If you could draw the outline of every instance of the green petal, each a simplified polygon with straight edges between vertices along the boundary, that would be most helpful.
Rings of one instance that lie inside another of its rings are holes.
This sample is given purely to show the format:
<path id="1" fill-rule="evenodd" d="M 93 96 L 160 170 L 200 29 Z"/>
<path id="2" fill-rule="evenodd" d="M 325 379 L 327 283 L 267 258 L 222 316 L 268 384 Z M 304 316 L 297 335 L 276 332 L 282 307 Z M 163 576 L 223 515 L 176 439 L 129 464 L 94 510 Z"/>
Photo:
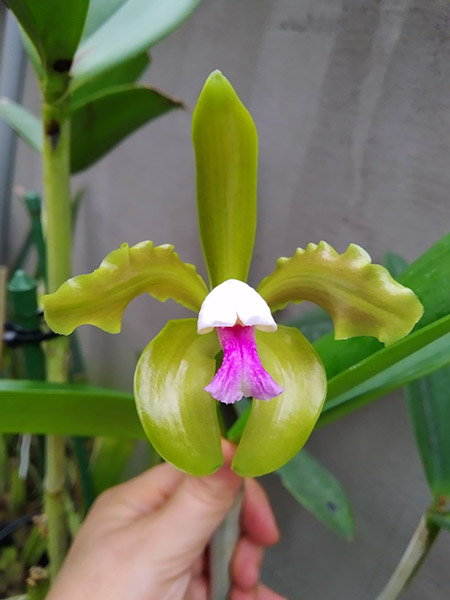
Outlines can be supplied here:
<path id="1" fill-rule="evenodd" d="M 251 412 L 233 461 L 233 469 L 241 475 L 247 477 L 259 476 L 277 469 L 290 460 L 302 447 L 309 436 L 320 413 L 326 394 L 326 375 L 320 359 L 311 345 L 299 331 L 289 327 L 279 326 L 277 332 L 273 333 L 256 332 L 258 352 L 264 367 L 284 390 L 280 396 L 269 401 L 253 400 Z"/>
<path id="2" fill-rule="evenodd" d="M 385 268 L 379 265 L 372 265 L 370 257 L 362 248 L 351 243 L 344 254 L 339 255 L 328 243 L 321 241 L 319 245 L 309 244 L 306 250 L 299 248 L 292 258 L 280 258 L 275 271 L 261 282 L 258 291 L 274 311 L 283 308 L 290 302 L 297 303 L 306 300 L 314 302 L 329 312 L 333 319 L 336 339 L 341 340 L 356 336 L 373 336 L 385 344 L 390 344 L 407 335 L 423 314 L 423 306 L 412 291 L 396 282 Z"/>
<path id="3" fill-rule="evenodd" d="M 90 274 L 77 276 L 67 281 L 54 293 L 43 297 L 42 301 L 48 326 L 55 332 L 68 335 L 77 327 L 83 324 L 94 325 L 110 333 L 120 333 L 122 315 L 129 302 L 139 294 L 147 293 L 161 301 L 171 298 L 191 310 L 198 311 L 204 298 L 208 292 L 206 285 L 200 275 L 196 273 L 195 267 L 181 261 L 171 245 L 163 245 L 154 247 L 152 241 L 145 241 L 131 247 L 126 243 L 106 256 L 99 268 Z"/>
<path id="4" fill-rule="evenodd" d="M 246 280 L 253 250 L 256 222 L 257 154 L 257 133 L 252 118 L 241 102 L 228 80 L 218 71 L 214 71 L 208 78 L 197 103 L 193 117 L 193 141 L 196 159 L 198 207 L 200 234 L 211 283 L 213 287 L 228 279 Z"/>
<path id="5" fill-rule="evenodd" d="M 215 333 L 199 336 L 197 332 L 197 323 L 195 319 L 169 321 L 156 338 L 146 347 L 139 360 L 135 375 L 135 397 L 139 416 L 143 427 L 151 443 L 164 459 L 182 470 L 195 475 L 205 475 L 217 470 L 223 462 L 220 440 L 220 433 L 215 400 L 203 389 L 214 376 L 215 366 L 215 355 L 220 347 Z"/>

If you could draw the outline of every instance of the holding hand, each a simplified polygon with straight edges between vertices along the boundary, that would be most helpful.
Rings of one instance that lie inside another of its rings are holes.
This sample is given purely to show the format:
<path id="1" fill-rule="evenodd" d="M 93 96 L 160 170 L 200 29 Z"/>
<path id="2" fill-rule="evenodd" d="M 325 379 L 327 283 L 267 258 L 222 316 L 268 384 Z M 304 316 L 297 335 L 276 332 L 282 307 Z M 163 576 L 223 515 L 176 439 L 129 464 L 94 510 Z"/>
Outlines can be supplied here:
<path id="1" fill-rule="evenodd" d="M 231 600 L 284 600 L 258 581 L 264 548 L 278 542 L 279 532 L 265 492 L 257 482 L 251 479 L 243 480 L 228 468 L 232 447 L 228 445 L 223 448 L 228 459 L 225 466 L 213 475 L 197 478 L 182 473 L 168 464 L 162 464 L 127 482 L 108 490 L 97 499 L 78 534 L 60 573 L 46 600 L 207 600 L 209 583 L 205 551 L 214 532 L 226 515 L 242 485 L 244 485 L 244 498 L 241 519 L 241 535 L 233 559 Z"/>

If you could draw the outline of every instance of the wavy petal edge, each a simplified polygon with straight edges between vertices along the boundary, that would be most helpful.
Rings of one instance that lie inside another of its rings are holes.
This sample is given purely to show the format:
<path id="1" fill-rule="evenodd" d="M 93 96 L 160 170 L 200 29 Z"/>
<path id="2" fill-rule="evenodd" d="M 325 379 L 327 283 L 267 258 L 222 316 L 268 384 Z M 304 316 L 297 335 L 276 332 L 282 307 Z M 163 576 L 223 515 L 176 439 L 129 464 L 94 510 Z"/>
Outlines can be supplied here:
<path id="1" fill-rule="evenodd" d="M 172 245 L 166 244 L 155 247 L 152 241 L 144 241 L 130 247 L 126 242 L 108 254 L 97 269 L 90 273 L 74 277 L 63 283 L 56 292 L 43 296 L 42 303 L 46 320 L 51 330 L 67 336 L 77 327 L 84 324 L 94 325 L 110 333 L 120 333 L 122 315 L 129 302 L 142 293 L 147 293 L 162 302 L 170 298 L 197 313 L 208 291 L 206 284 L 193 265 L 182 262 Z"/>
<path id="2" fill-rule="evenodd" d="M 273 311 L 281 309 L 291 302 L 297 303 L 307 300 L 314 302 L 329 312 L 334 322 L 336 339 L 345 339 L 356 336 L 373 336 L 386 344 L 394 343 L 408 334 L 423 315 L 423 306 L 413 291 L 394 280 L 386 268 L 380 265 L 372 263 L 369 254 L 357 244 L 350 244 L 344 253 L 340 254 L 328 243 L 322 241 L 318 244 L 309 244 L 306 249 L 298 248 L 293 257 L 280 257 L 274 271 L 262 281 L 257 290 L 267 302 Z"/>

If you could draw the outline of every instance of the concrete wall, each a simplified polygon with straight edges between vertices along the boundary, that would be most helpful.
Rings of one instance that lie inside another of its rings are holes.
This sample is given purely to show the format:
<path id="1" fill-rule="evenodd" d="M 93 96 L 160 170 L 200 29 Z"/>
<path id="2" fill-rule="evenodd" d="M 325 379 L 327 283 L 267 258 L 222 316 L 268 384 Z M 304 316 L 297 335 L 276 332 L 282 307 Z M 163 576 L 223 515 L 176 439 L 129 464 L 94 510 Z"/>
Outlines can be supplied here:
<path id="1" fill-rule="evenodd" d="M 144 81 L 182 98 L 192 110 L 207 73 L 218 67 L 228 76 L 255 119 L 260 139 L 259 218 L 251 282 L 256 283 L 273 268 L 278 255 L 291 255 L 297 246 L 325 239 L 342 252 L 351 241 L 363 245 L 377 261 L 385 250 L 393 250 L 412 260 L 448 231 L 450 175 L 450 6 L 447 0 L 205 0 L 189 22 L 153 50 L 153 65 Z M 268 553 L 264 579 L 293 600 L 369 600 L 377 594 L 393 568 L 430 499 L 400 393 L 386 398 L 313 435 L 308 447 L 342 480 L 354 504 L 358 532 L 353 542 L 343 542 L 308 515 L 281 488 L 274 475 L 265 479 L 280 521 L 283 537 L 279 546 Z M 190 139 L 190 113 L 179 112 L 143 128 L 87 173 L 75 178 L 74 187 L 86 186 L 86 195 L 77 229 L 74 273 L 95 269 L 104 255 L 124 241 L 135 243 L 145 239 L 173 243 L 183 259 L 195 263 L 205 275 L 197 234 L 195 203 L 194 159 Z M 121 336 L 113 337 L 86 327 L 82 335 L 93 382 L 130 390 L 136 355 L 169 319 L 188 314 L 169 300 L 165 305 L 143 296 L 127 308 Z M 450 537 L 443 533 L 405 599 L 412 600 L 444 600 L 450 596 L 449 550 Z M 38 158 L 21 145 L 16 183 L 39 186 Z M 25 103 L 36 109 L 38 103 L 37 89 L 29 76 Z M 22 212 L 16 205 L 12 243 L 17 243 Z"/>

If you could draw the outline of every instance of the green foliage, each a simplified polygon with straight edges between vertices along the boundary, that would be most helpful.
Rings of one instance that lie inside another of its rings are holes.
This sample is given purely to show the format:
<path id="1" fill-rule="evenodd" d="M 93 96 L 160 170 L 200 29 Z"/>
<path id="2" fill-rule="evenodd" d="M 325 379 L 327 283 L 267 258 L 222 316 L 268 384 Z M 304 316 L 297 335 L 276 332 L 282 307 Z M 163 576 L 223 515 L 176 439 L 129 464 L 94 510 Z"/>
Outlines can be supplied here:
<path id="1" fill-rule="evenodd" d="M 13 380 L 1 379 L 0 384 L 0 433 L 28 432 L 32 434 L 51 433 L 66 435 L 79 435 L 92 436 L 101 435 L 138 438 L 145 436 L 136 414 L 133 395 L 82 384 L 63 384 L 23 380 Z"/>
<path id="2" fill-rule="evenodd" d="M 450 361 L 450 356 L 448 352 L 448 345 L 450 341 L 450 316 L 439 320 L 416 332 L 393 346 L 381 350 L 347 369 L 329 380 L 329 390 L 320 421 L 323 424 L 330 422 L 378 397 L 447 365 Z"/>
<path id="3" fill-rule="evenodd" d="M 33 149 L 39 153 L 42 153 L 43 146 L 42 133 L 42 127 L 39 119 L 24 107 L 7 98 L 0 98 L 0 117 Z"/>
<path id="4" fill-rule="evenodd" d="M 302 449 L 292 460 L 277 471 L 284 486 L 299 503 L 326 525 L 339 534 L 348 539 L 353 538 L 355 525 L 349 500 L 342 486 L 332 473 L 325 469 L 307 450 Z"/>
<path id="5" fill-rule="evenodd" d="M 93 0 L 91 6 L 86 25 L 87 32 L 91 32 L 88 37 L 84 37 L 76 52 L 74 64 L 72 71 L 72 89 L 78 88 L 83 83 L 94 78 L 151 47 L 179 26 L 193 11 L 199 5 L 199 0 L 166 0 L 162 2 L 158 0 L 113 0 Z"/>
<path id="6" fill-rule="evenodd" d="M 172 110 L 183 107 L 182 103 L 153 89 L 132 84 L 124 84 L 91 94 L 98 86 L 85 90 L 86 94 L 79 98 L 73 105 L 71 113 L 71 172 L 76 173 L 89 167 L 134 131 L 146 123 Z M 42 153 L 43 144 L 41 123 L 35 116 L 22 106 L 2 97 L 0 104 L 0 116 L 37 152 Z"/>
<path id="7" fill-rule="evenodd" d="M 125 61 L 106 71 L 94 79 L 88 81 L 71 92 L 71 109 L 74 110 L 84 105 L 97 95 L 109 91 L 113 88 L 120 86 L 130 85 L 136 82 L 150 65 L 150 58 L 148 52 L 143 52 Z"/>
<path id="8" fill-rule="evenodd" d="M 45 0 L 45 2 L 37 2 L 33 0 L 8 0 L 8 5 L 14 14 L 36 49 L 39 55 L 45 70 L 51 72 L 68 72 L 71 67 L 72 59 L 78 46 L 83 29 L 90 0 L 81 0 L 62 2 L 58 0 Z"/>
<path id="9" fill-rule="evenodd" d="M 132 84 L 111 88 L 92 96 L 89 100 L 73 109 L 71 117 L 72 136 L 71 141 L 71 172 L 75 173 L 89 167 L 132 132 L 148 122 L 172 110 L 182 106 L 181 102 L 170 98 L 153 89 Z"/>
<path id="10" fill-rule="evenodd" d="M 406 397 L 417 444 L 431 491 L 436 502 L 443 496 L 450 496 L 450 400 L 449 396 L 450 384 L 450 365 L 432 374 L 413 382 L 406 387 Z M 450 336 L 448 336 L 446 352 L 450 346 Z"/>

